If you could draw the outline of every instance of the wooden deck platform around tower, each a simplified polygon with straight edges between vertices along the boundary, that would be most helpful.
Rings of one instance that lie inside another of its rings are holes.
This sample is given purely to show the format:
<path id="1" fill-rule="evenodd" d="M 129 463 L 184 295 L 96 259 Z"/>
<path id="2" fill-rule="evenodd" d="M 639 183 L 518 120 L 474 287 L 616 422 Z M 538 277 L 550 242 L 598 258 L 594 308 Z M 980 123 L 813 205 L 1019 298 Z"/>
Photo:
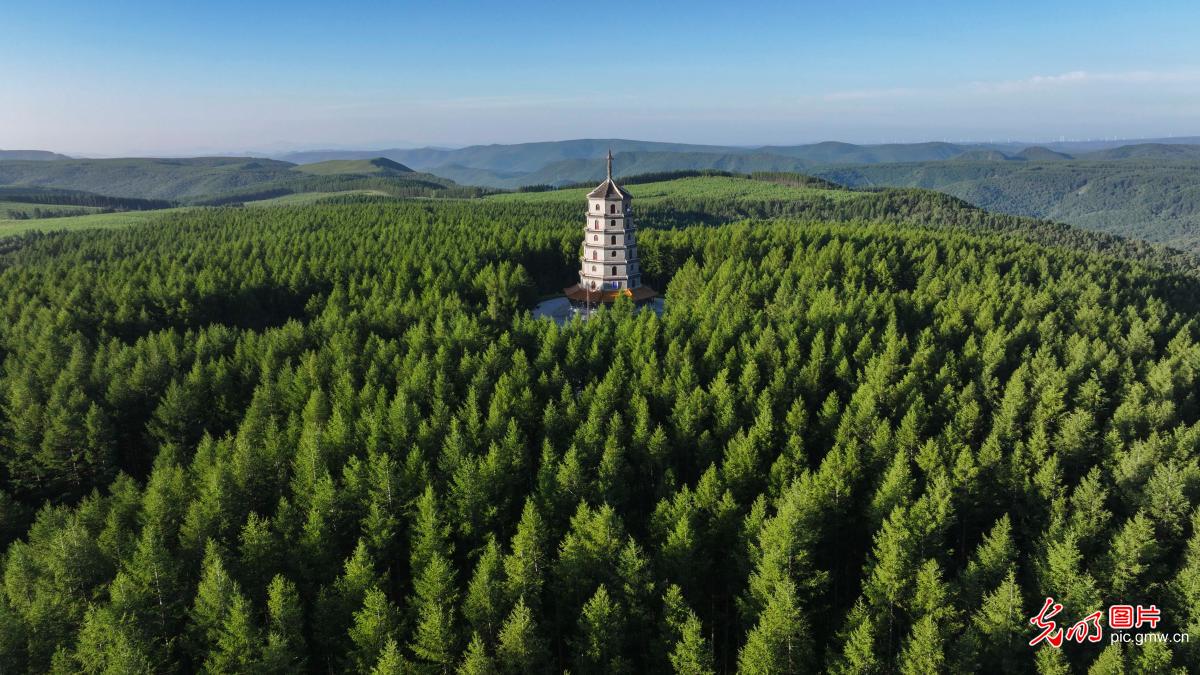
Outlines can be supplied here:
<path id="1" fill-rule="evenodd" d="M 564 295 L 573 303 L 586 303 L 597 304 L 614 302 L 621 296 L 629 297 L 635 303 L 646 302 L 658 296 L 657 291 L 650 287 L 642 285 L 632 289 L 602 290 L 595 290 L 589 291 L 577 283 L 564 289 Z"/>

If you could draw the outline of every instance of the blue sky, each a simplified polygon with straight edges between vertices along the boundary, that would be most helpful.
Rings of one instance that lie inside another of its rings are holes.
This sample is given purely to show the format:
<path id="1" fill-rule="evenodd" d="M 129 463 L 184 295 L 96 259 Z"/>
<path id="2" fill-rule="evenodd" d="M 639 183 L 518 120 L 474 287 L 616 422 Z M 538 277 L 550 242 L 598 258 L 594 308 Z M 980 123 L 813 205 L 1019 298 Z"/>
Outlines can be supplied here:
<path id="1" fill-rule="evenodd" d="M 325 2 L 12 2 L 0 2 L 0 148 L 35 148 L 96 155 L 193 153 L 414 144 L 454 145 L 602 137 L 745 145 L 798 143 L 832 139 L 856 142 L 1140 137 L 1200 134 L 1200 2 L 1054 2 L 710 2 Z"/>

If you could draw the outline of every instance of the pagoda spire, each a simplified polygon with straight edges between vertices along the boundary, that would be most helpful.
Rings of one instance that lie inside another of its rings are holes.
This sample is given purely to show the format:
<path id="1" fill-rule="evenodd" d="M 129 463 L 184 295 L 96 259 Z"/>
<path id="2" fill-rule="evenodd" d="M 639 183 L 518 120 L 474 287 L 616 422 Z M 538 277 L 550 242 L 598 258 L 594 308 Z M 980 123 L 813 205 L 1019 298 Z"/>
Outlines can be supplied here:
<path id="1" fill-rule="evenodd" d="M 607 155 L 607 177 L 610 181 L 612 178 L 612 166 L 613 156 L 610 148 Z"/>

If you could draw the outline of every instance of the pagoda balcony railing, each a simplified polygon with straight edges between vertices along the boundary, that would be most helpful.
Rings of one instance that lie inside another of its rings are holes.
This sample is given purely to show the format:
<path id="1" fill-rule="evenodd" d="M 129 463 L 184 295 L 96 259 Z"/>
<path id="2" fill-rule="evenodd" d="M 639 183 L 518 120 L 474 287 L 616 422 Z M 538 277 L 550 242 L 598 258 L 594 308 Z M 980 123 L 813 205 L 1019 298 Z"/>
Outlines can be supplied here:
<path id="1" fill-rule="evenodd" d="M 640 258 L 636 257 L 617 259 L 610 258 L 606 259 L 591 259 L 581 255 L 579 259 L 581 263 L 602 264 L 622 264 L 639 262 Z"/>
<path id="2" fill-rule="evenodd" d="M 622 249 L 631 248 L 637 246 L 636 242 L 627 242 L 620 244 L 616 244 L 593 242 L 584 241 L 584 245 L 593 248 L 602 248 L 607 250 L 616 249 Z"/>
<path id="3" fill-rule="evenodd" d="M 606 225 L 598 229 L 593 224 L 589 223 L 585 227 L 585 231 L 590 232 L 605 232 L 609 234 L 622 232 L 631 234 L 636 231 L 636 228 L 632 226 L 618 227 L 611 227 Z"/>

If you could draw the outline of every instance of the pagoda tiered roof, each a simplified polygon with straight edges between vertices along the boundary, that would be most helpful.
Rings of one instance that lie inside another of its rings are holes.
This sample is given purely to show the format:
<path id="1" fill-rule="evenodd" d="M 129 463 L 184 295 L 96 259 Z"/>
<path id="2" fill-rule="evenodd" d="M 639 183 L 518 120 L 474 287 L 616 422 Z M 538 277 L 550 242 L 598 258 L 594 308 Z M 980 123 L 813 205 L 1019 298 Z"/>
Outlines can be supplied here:
<path id="1" fill-rule="evenodd" d="M 602 183 L 587 195 L 588 198 L 613 198 L 630 199 L 631 195 L 628 191 L 619 185 L 610 177 L 605 179 Z"/>

